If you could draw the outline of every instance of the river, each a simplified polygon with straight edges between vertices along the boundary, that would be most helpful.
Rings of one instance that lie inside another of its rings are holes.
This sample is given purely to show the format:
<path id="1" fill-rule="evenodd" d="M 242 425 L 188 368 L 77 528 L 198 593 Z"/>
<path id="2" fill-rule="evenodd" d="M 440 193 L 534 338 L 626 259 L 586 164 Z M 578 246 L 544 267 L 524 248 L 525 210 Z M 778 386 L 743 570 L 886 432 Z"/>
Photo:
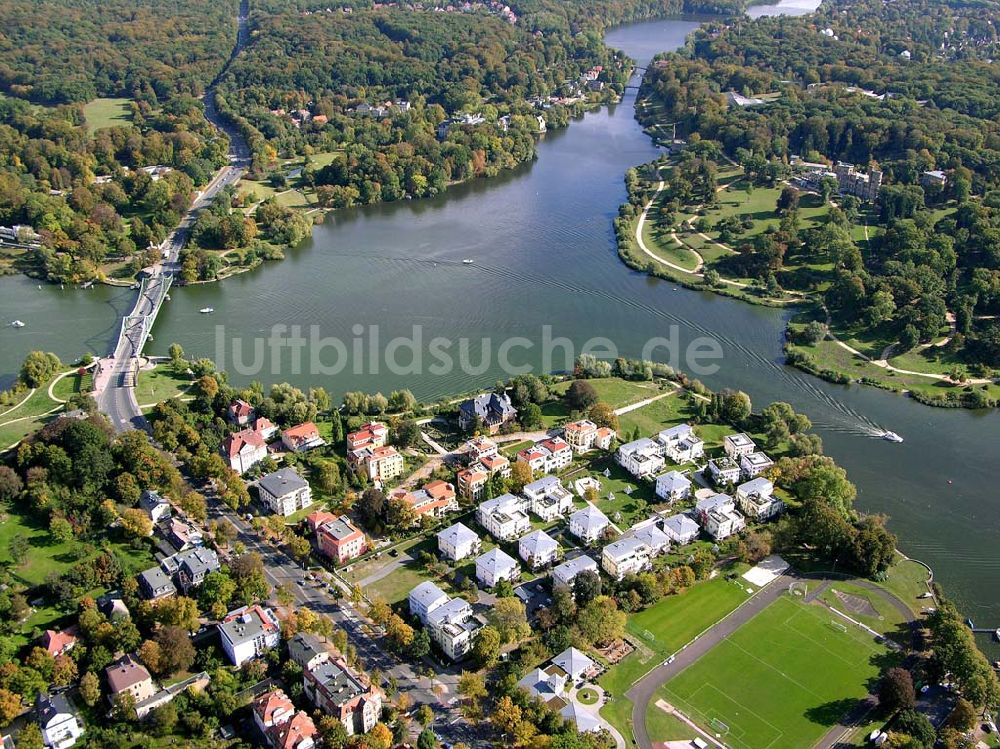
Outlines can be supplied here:
<path id="1" fill-rule="evenodd" d="M 789 312 L 758 307 L 690 290 L 628 270 L 617 258 L 611 221 L 624 197 L 623 172 L 658 153 L 633 117 L 635 91 L 630 89 L 621 104 L 588 114 L 565 130 L 545 134 L 534 163 L 499 178 L 457 186 L 439 198 L 348 210 L 330 215 L 312 238 L 281 261 L 217 284 L 175 288 L 155 327 L 152 353 L 165 353 L 170 342 L 180 342 L 188 354 L 222 358 L 216 348 L 217 325 L 227 340 L 266 336 L 274 324 L 317 326 L 319 335 L 340 337 L 350 348 L 356 326 L 377 325 L 382 343 L 422 326 L 425 350 L 431 337 L 470 338 L 470 361 L 479 363 L 483 337 L 495 346 L 515 335 L 539 342 L 544 325 L 578 345 L 594 336 L 607 336 L 625 356 L 637 356 L 649 337 L 667 335 L 676 324 L 682 343 L 704 335 L 718 340 L 724 354 L 719 373 L 701 378 L 710 386 L 743 388 L 759 407 L 779 398 L 810 415 L 830 454 L 846 468 L 859 489 L 859 507 L 889 514 L 903 551 L 929 563 L 955 600 L 982 626 L 1000 626 L 1000 504 L 994 476 L 1000 461 L 1000 414 L 933 409 L 875 389 L 827 384 L 782 365 L 781 338 Z M 0 372 L 12 373 L 27 350 L 44 347 L 67 359 L 87 348 L 104 352 L 117 331 L 116 315 L 130 303 L 130 293 L 113 289 L 63 290 L 18 278 L 0 279 L 0 320 L 24 319 L 24 329 L 0 328 Z M 433 399 L 493 383 L 502 373 L 494 361 L 482 373 L 390 374 L 382 364 L 377 374 L 324 376 L 294 371 L 291 355 L 256 375 L 232 373 L 231 350 L 224 354 L 234 382 L 289 380 L 302 386 L 321 385 L 336 395 L 352 389 L 371 391 L 408 387 L 421 399 Z M 678 47 L 697 21 L 665 20 L 625 26 L 608 33 L 608 42 L 644 62 L 657 52 Z M 777 6 L 755 6 L 754 14 L 809 10 L 797 0 Z M 897 446 L 871 436 L 878 428 L 890 428 L 906 438 Z M 538 344 L 526 354 L 520 349 L 510 358 L 540 366 Z M 197 313 L 206 305 L 216 308 L 212 316 Z"/>

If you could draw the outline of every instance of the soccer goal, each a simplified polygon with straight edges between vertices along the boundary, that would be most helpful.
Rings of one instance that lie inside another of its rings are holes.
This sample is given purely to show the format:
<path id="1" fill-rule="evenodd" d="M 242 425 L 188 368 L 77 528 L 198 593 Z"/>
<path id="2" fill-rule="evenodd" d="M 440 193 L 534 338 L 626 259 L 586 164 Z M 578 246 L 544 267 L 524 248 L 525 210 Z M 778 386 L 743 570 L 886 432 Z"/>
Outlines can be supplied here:
<path id="1" fill-rule="evenodd" d="M 720 720 L 714 718 L 710 720 L 710 725 L 715 732 L 717 736 L 724 736 L 728 734 L 730 729 L 728 725 Z"/>
<path id="2" fill-rule="evenodd" d="M 643 635 L 644 638 L 650 641 L 655 641 L 656 639 L 655 635 L 650 631 L 648 630 L 644 630 Z"/>
<path id="3" fill-rule="evenodd" d="M 808 584 L 804 581 L 795 581 L 790 584 L 788 590 L 790 595 L 798 597 L 804 597 L 808 592 Z"/>
<path id="4" fill-rule="evenodd" d="M 846 634 L 848 630 L 847 626 L 840 622 L 831 619 L 830 624 L 831 628 L 835 630 Z"/>

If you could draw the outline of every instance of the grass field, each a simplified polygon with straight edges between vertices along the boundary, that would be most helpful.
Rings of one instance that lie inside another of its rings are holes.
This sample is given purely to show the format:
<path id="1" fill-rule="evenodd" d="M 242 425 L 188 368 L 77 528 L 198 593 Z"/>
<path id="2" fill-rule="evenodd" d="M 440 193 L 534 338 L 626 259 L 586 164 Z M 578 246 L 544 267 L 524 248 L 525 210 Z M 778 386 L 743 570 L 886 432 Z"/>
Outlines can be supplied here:
<path id="1" fill-rule="evenodd" d="M 698 734 L 674 715 L 668 713 L 656 705 L 656 701 L 652 700 L 647 707 L 646 720 L 646 726 L 649 737 L 652 742 L 680 741 L 692 738 Z"/>
<path id="2" fill-rule="evenodd" d="M 880 596 L 861 586 L 846 582 L 834 582 L 819 597 L 831 607 L 862 623 L 876 631 L 906 643 L 910 636 L 908 628 L 901 629 L 905 620 L 901 612 Z"/>
<path id="3" fill-rule="evenodd" d="M 130 100 L 125 98 L 98 98 L 84 105 L 84 114 L 88 129 L 92 132 L 104 128 L 119 126 L 126 126 L 131 124 Z"/>
<path id="4" fill-rule="evenodd" d="M 183 374 L 175 374 L 172 367 L 168 364 L 160 364 L 154 369 L 140 371 L 135 394 L 137 401 L 141 404 L 154 404 L 184 394 L 191 384 L 191 379 Z"/>
<path id="5" fill-rule="evenodd" d="M 887 651 L 861 630 L 850 626 L 846 632 L 833 628 L 828 610 L 783 596 L 665 685 L 658 694 L 710 730 L 724 734 L 721 740 L 735 749 L 796 749 L 812 745 L 868 692 L 868 682 L 876 677 Z"/>

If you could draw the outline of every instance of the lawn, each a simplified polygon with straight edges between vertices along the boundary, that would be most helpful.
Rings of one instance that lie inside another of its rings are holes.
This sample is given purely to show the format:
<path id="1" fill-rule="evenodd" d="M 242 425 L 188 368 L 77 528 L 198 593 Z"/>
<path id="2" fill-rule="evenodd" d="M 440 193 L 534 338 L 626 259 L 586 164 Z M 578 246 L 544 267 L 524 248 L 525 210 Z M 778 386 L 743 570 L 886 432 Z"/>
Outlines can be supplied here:
<path id="1" fill-rule="evenodd" d="M 680 393 L 674 393 L 637 409 L 630 411 L 619 416 L 619 432 L 623 441 L 638 428 L 640 435 L 648 436 L 657 434 L 664 429 L 687 420 L 690 416 L 690 405 L 685 397 Z"/>
<path id="2" fill-rule="evenodd" d="M 136 399 L 142 404 L 150 403 L 154 404 L 184 394 L 190 386 L 192 382 L 191 378 L 183 373 L 179 374 L 175 373 L 172 366 L 168 364 L 161 364 L 151 370 L 144 370 L 140 371 L 135 392 Z"/>
<path id="3" fill-rule="evenodd" d="M 895 564 L 888 571 L 888 577 L 879 584 L 890 592 L 894 594 L 910 607 L 915 613 L 919 613 L 925 602 L 919 597 L 929 591 L 928 582 L 929 573 L 926 567 L 916 561 L 907 558 L 899 557 Z"/>
<path id="4" fill-rule="evenodd" d="M 625 380 L 615 377 L 586 380 L 597 392 L 599 401 L 606 403 L 616 409 L 647 399 L 656 395 L 660 392 L 660 388 L 653 382 Z M 568 380 L 556 384 L 551 387 L 551 393 L 562 396 L 568 389 L 573 380 Z"/>
<path id="5" fill-rule="evenodd" d="M 656 705 L 655 699 L 648 704 L 646 715 L 646 727 L 650 740 L 655 743 L 662 742 L 690 740 L 697 735 L 695 731 L 674 715 L 667 712 Z"/>
<path id="6" fill-rule="evenodd" d="M 48 412 L 62 408 L 62 404 L 53 401 L 48 395 L 48 382 L 34 392 L 27 400 L 20 404 L 23 395 L 17 401 L 18 405 L 14 409 L 11 405 L 0 407 L 0 436 L 0 452 L 15 444 L 28 435 L 33 433 L 52 418 Z M 62 381 L 56 388 L 57 394 L 62 387 Z M 63 381 L 72 379 L 68 377 Z"/>
<path id="7" fill-rule="evenodd" d="M 131 100 L 124 98 L 97 98 L 84 105 L 83 110 L 88 129 L 92 132 L 104 128 L 132 125 L 130 104 Z"/>
<path id="8" fill-rule="evenodd" d="M 901 612 L 882 597 L 861 586 L 847 582 L 833 582 L 819 597 L 828 605 L 876 631 L 889 636 L 894 636 L 905 644 L 910 637 L 908 628 L 901 629 L 905 620 Z"/>
<path id="9" fill-rule="evenodd" d="M 646 517 L 649 513 L 649 506 L 660 503 L 660 499 L 656 497 L 653 487 L 649 482 L 639 481 L 629 474 L 609 455 L 591 462 L 590 466 L 592 473 L 600 482 L 599 499 L 596 504 L 613 522 L 624 528 Z M 573 475 L 573 482 L 585 475 L 581 473 Z M 631 487 L 631 494 L 624 492 L 627 487 Z M 610 471 L 610 476 L 603 475 L 605 470 Z M 615 499 L 609 499 L 609 494 L 613 494 Z"/>
<path id="10" fill-rule="evenodd" d="M 665 685 L 658 694 L 712 731 L 721 733 L 723 742 L 735 749 L 793 749 L 814 745 L 856 702 L 867 694 L 869 681 L 875 678 L 888 651 L 860 629 L 849 627 L 846 632 L 833 627 L 828 610 L 783 596 Z"/>
<path id="11" fill-rule="evenodd" d="M 630 720 L 632 703 L 623 696 L 634 683 L 699 633 L 724 617 L 749 597 L 744 589 L 721 577 L 699 583 L 683 594 L 667 597 L 643 612 L 630 616 L 626 626 L 631 638 L 640 648 L 609 669 L 598 682 L 614 698 L 601 708 L 601 715 L 615 726 L 625 736 L 632 735 Z M 647 631 L 653 639 L 646 637 Z"/>

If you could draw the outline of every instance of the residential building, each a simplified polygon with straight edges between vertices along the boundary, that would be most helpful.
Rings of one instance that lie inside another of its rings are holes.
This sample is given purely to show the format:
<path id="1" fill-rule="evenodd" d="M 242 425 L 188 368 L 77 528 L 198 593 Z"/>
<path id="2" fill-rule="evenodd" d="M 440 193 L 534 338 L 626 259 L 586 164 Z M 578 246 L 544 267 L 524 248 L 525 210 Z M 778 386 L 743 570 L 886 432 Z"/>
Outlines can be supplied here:
<path id="1" fill-rule="evenodd" d="M 573 507 L 572 495 L 556 476 L 546 476 L 524 486 L 523 493 L 527 497 L 531 511 L 543 520 L 550 521 L 571 511 Z"/>
<path id="2" fill-rule="evenodd" d="M 162 565 L 166 573 L 176 575 L 179 588 L 186 593 L 193 588 L 201 584 L 207 574 L 221 568 L 217 553 L 212 549 L 199 546 L 180 552 L 163 560 Z"/>
<path id="3" fill-rule="evenodd" d="M 498 454 L 498 447 L 496 443 L 488 438 L 480 436 L 466 442 L 466 452 L 469 457 L 470 465 L 487 457 L 491 457 Z"/>
<path id="4" fill-rule="evenodd" d="M 838 189 L 841 194 L 857 196 L 862 202 L 874 203 L 877 199 L 882 185 L 883 175 L 881 170 L 873 169 L 866 173 L 861 172 L 852 164 L 838 161 L 833 170 L 838 183 Z"/>
<path id="5" fill-rule="evenodd" d="M 687 514 L 679 513 L 666 518 L 662 522 L 663 531 L 672 542 L 679 545 L 684 545 L 690 543 L 698 537 L 700 530 L 698 523 Z"/>
<path id="6" fill-rule="evenodd" d="M 338 563 L 342 564 L 367 552 L 368 548 L 365 534 L 353 524 L 345 514 L 332 520 L 328 520 L 319 526 L 316 532 L 317 544 L 321 552 Z"/>
<path id="7" fill-rule="evenodd" d="M 652 554 L 650 548 L 644 543 L 635 537 L 625 537 L 605 546 L 602 553 L 602 567 L 606 573 L 615 579 L 620 580 L 628 574 L 637 574 L 649 567 Z"/>
<path id="8" fill-rule="evenodd" d="M 723 445 L 726 455 L 733 460 L 737 460 L 743 455 L 751 453 L 756 450 L 756 445 L 752 439 L 747 435 L 743 433 L 724 436 Z"/>
<path id="9" fill-rule="evenodd" d="M 767 520 L 781 513 L 785 506 L 783 501 L 773 495 L 774 485 L 769 479 L 758 477 L 737 486 L 736 501 L 741 513 L 758 521 Z"/>
<path id="10" fill-rule="evenodd" d="M 541 530 L 536 530 L 522 537 L 518 543 L 518 553 L 522 560 L 533 570 L 537 570 L 553 563 L 557 560 L 560 548 L 558 542 Z"/>
<path id="11" fill-rule="evenodd" d="M 261 438 L 267 441 L 271 440 L 278 432 L 278 428 L 269 418 L 259 416 L 255 419 L 254 426 L 254 430 L 259 434 Z"/>
<path id="12" fill-rule="evenodd" d="M 299 632 L 288 640 L 289 658 L 305 671 L 313 669 L 330 660 L 331 655 L 324 643 L 316 635 L 306 632 Z"/>
<path id="13" fill-rule="evenodd" d="M 284 430 L 281 435 L 281 440 L 286 449 L 292 452 L 304 452 L 326 444 L 325 440 L 319 435 L 318 429 L 313 422 L 306 422 Z"/>
<path id="14" fill-rule="evenodd" d="M 598 664 L 581 651 L 574 647 L 570 647 L 552 658 L 552 663 L 562 669 L 572 682 L 580 682 L 594 676 L 599 669 Z"/>
<path id="15" fill-rule="evenodd" d="M 162 530 L 168 542 L 179 552 L 188 550 L 197 546 L 202 546 L 204 541 L 202 530 L 197 526 L 183 518 L 176 516 L 172 516 L 167 521 Z"/>
<path id="16" fill-rule="evenodd" d="M 656 479 L 655 492 L 658 497 L 667 502 L 671 503 L 688 498 L 691 494 L 691 481 L 678 471 L 674 470 L 660 475 Z"/>
<path id="17" fill-rule="evenodd" d="M 550 664 L 548 668 L 544 669 L 537 667 L 524 676 L 517 684 L 532 696 L 557 709 L 566 704 L 563 695 L 566 689 L 567 675 L 561 668 Z"/>
<path id="18" fill-rule="evenodd" d="M 334 513 L 322 510 L 318 510 L 308 514 L 305 519 L 305 523 L 311 532 L 316 533 L 319 527 L 325 523 L 337 519 L 338 515 Z"/>
<path id="19" fill-rule="evenodd" d="M 659 518 L 655 516 L 633 526 L 624 537 L 637 539 L 649 547 L 651 556 L 656 556 L 669 550 L 670 539 L 664 531 L 658 525 Z"/>
<path id="20" fill-rule="evenodd" d="M 222 445 L 222 453 L 228 464 L 233 470 L 241 474 L 245 473 L 267 457 L 267 446 L 260 434 L 250 429 L 246 429 L 227 436 Z"/>
<path id="21" fill-rule="evenodd" d="M 774 466 L 774 461 L 762 452 L 754 452 L 741 456 L 740 461 L 741 475 L 744 480 L 752 479 L 757 477 Z"/>
<path id="22" fill-rule="evenodd" d="M 723 456 L 709 461 L 707 465 L 707 471 L 713 483 L 718 487 L 723 487 L 729 484 L 734 484 L 739 481 L 741 474 L 741 470 L 735 461 L 727 457 Z"/>
<path id="23" fill-rule="evenodd" d="M 254 408 L 247 402 L 241 399 L 236 399 L 227 407 L 227 418 L 229 422 L 238 426 L 245 427 L 249 425 L 253 420 L 255 413 Z"/>
<path id="24" fill-rule="evenodd" d="M 497 454 L 490 456 L 484 456 L 479 460 L 478 465 L 482 466 L 487 472 L 490 478 L 498 474 L 505 479 L 510 478 L 512 471 L 510 461 L 503 455 Z"/>
<path id="25" fill-rule="evenodd" d="M 346 443 L 348 452 L 360 449 L 366 447 L 382 447 L 386 445 L 388 436 L 388 429 L 386 425 L 380 422 L 371 422 L 363 425 L 357 430 L 346 435 Z"/>
<path id="26" fill-rule="evenodd" d="M 609 450 L 617 436 L 615 430 L 605 427 L 599 427 L 593 422 L 589 420 L 582 420 L 565 425 L 564 438 L 574 451 L 580 453 L 593 449 Z"/>
<path id="27" fill-rule="evenodd" d="M 286 517 L 312 504 L 312 494 L 310 486 L 293 468 L 284 468 L 263 476 L 258 483 L 258 488 L 261 501 L 274 513 Z"/>
<path id="28" fill-rule="evenodd" d="M 688 424 L 681 424 L 658 433 L 657 442 L 661 445 L 664 455 L 679 464 L 694 462 L 704 456 L 704 442 L 695 433 L 693 428 Z"/>
<path id="29" fill-rule="evenodd" d="M 379 720 L 382 710 L 382 698 L 380 690 L 356 672 L 342 659 L 327 660 L 303 672 L 304 692 L 320 711 L 338 718 L 345 728 L 348 735 L 364 734 L 371 730 Z"/>
<path id="30" fill-rule="evenodd" d="M 576 701 L 569 701 L 559 712 L 560 716 L 565 720 L 574 724 L 578 733 L 589 733 L 601 731 L 605 726 L 596 715 L 582 707 Z M 692 745 L 696 746 L 699 739 L 695 739 Z"/>
<path id="31" fill-rule="evenodd" d="M 598 573 L 598 566 L 596 561 L 592 558 L 586 555 L 582 555 L 564 562 L 552 569 L 552 574 L 553 586 L 567 588 L 572 590 L 576 577 L 583 572 L 591 572 Z"/>
<path id="32" fill-rule="evenodd" d="M 460 598 L 453 598 L 431 609 L 427 615 L 427 624 L 431 637 L 449 659 L 457 661 L 464 657 L 471 649 L 474 638 L 483 625 L 481 621 L 474 617 L 472 609 L 468 602 Z"/>
<path id="33" fill-rule="evenodd" d="M 232 664 L 238 668 L 248 661 L 260 656 L 266 651 L 278 645 L 280 638 L 280 623 L 273 611 L 260 605 L 253 605 L 240 608 L 228 613 L 218 627 L 222 649 Z"/>
<path id="34" fill-rule="evenodd" d="M 922 172 L 920 179 L 921 185 L 925 187 L 944 187 L 947 183 L 947 176 L 945 172 L 940 170 L 930 170 Z"/>
<path id="35" fill-rule="evenodd" d="M 523 449 L 517 453 L 517 461 L 527 463 L 534 473 L 555 473 L 569 466 L 572 461 L 573 451 L 569 444 L 560 437 L 556 437 L 544 440 L 528 448 Z"/>
<path id="36" fill-rule="evenodd" d="M 485 488 L 490 478 L 489 473 L 479 462 L 469 467 L 458 472 L 456 476 L 456 483 L 461 496 L 475 501 L 479 501 L 485 492 Z"/>
<path id="37" fill-rule="evenodd" d="M 51 749 L 70 749 L 84 732 L 76 713 L 67 698 L 65 693 L 61 694 L 50 695 L 43 692 L 37 696 L 35 707 L 35 716 L 42 735 L 43 744 Z"/>
<path id="38" fill-rule="evenodd" d="M 547 451 L 535 446 L 519 450 L 516 456 L 516 462 L 527 464 L 533 475 L 539 473 L 545 473 L 548 455 Z"/>
<path id="39" fill-rule="evenodd" d="M 716 494 L 701 500 L 696 504 L 696 511 L 706 532 L 716 541 L 720 541 L 743 530 L 746 524 L 744 518 L 736 509 L 735 502 L 732 497 L 722 494 Z"/>
<path id="40" fill-rule="evenodd" d="M 146 490 L 140 495 L 139 506 L 149 517 L 155 525 L 172 514 L 172 507 L 168 501 L 161 495 L 157 492 L 152 490 Z"/>
<path id="41" fill-rule="evenodd" d="M 354 470 L 365 474 L 371 481 L 383 484 L 402 475 L 405 467 L 403 456 L 393 446 L 385 446 L 381 447 L 365 447 L 348 454 L 348 462 Z"/>
<path id="42" fill-rule="evenodd" d="M 409 594 L 408 598 L 409 612 L 426 626 L 429 612 L 448 601 L 449 597 L 433 582 L 425 581 L 416 586 Z"/>
<path id="43" fill-rule="evenodd" d="M 517 561 L 499 548 L 495 547 L 480 556 L 476 560 L 476 576 L 482 586 L 489 589 L 494 587 L 502 580 L 513 582 L 520 577 L 520 569 Z"/>
<path id="44" fill-rule="evenodd" d="M 414 513 L 418 523 L 423 517 L 439 518 L 450 512 L 458 509 L 454 485 L 441 480 L 435 480 L 425 485 L 422 489 L 412 492 L 400 488 L 391 494 L 391 498 L 403 500 Z"/>
<path id="45" fill-rule="evenodd" d="M 482 503 L 477 508 L 477 521 L 492 535 L 499 540 L 508 540 L 516 538 L 522 535 L 530 529 L 530 521 L 524 509 L 528 501 L 508 493 Z"/>
<path id="46" fill-rule="evenodd" d="M 157 566 L 141 572 L 138 576 L 139 589 L 142 596 L 148 600 L 157 600 L 175 595 L 178 590 L 170 578 L 161 567 Z"/>
<path id="47" fill-rule="evenodd" d="M 511 403 L 508 394 L 500 395 L 492 392 L 479 395 L 460 404 L 459 409 L 459 426 L 464 431 L 468 431 L 480 424 L 490 434 L 496 434 L 503 425 L 515 419 L 517 412 Z"/>
<path id="48" fill-rule="evenodd" d="M 662 447 L 649 438 L 642 438 L 620 446 L 616 455 L 617 462 L 627 471 L 634 476 L 640 478 L 654 475 L 664 467 L 665 463 L 662 452 Z"/>
<path id="49" fill-rule="evenodd" d="M 274 727 L 268 734 L 268 739 L 272 749 L 313 749 L 318 738 L 318 733 L 311 717 L 306 712 L 299 710 L 289 720 Z"/>
<path id="50" fill-rule="evenodd" d="M 128 693 L 136 704 L 151 697 L 156 693 L 156 688 L 148 670 L 131 655 L 125 655 L 105 669 L 109 693 L 109 700 L 113 706 L 119 696 Z"/>
<path id="51" fill-rule="evenodd" d="M 439 553 L 444 557 L 453 561 L 458 561 L 479 553 L 481 546 L 481 541 L 477 534 L 462 523 L 457 523 L 441 531 L 437 535 Z"/>
<path id="52" fill-rule="evenodd" d="M 570 515 L 569 529 L 571 533 L 586 544 L 596 543 L 611 523 L 602 511 L 592 504 L 589 504 L 584 508 Z"/>
<path id="53" fill-rule="evenodd" d="M 41 645 L 51 657 L 55 657 L 66 654 L 78 644 L 79 640 L 79 630 L 76 624 L 60 631 L 52 630 L 46 630 L 41 637 Z"/>
<path id="54" fill-rule="evenodd" d="M 295 707 L 283 690 L 275 688 L 256 697 L 251 704 L 251 708 L 255 725 L 266 738 L 272 729 L 290 720 L 295 712 Z"/>

